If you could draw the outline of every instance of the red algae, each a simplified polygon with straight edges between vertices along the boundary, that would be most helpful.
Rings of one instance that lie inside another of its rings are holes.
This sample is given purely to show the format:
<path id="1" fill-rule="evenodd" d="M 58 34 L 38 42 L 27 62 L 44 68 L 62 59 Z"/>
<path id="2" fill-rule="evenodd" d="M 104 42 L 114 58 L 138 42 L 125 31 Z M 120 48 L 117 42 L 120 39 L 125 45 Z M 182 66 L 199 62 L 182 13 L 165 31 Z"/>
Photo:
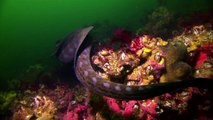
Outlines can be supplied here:
<path id="1" fill-rule="evenodd" d="M 205 98 L 202 102 L 197 99 L 207 96 L 213 96 L 208 91 L 208 90 L 191 87 L 163 94 L 163 95 L 143 100 L 126 100 L 116 99 L 104 96 L 99 96 L 89 92 L 81 85 L 76 85 L 72 88 L 64 83 L 58 82 L 53 86 L 48 86 L 44 84 L 39 84 L 36 88 L 24 90 L 22 94 L 18 95 L 17 99 L 12 106 L 13 112 L 12 110 L 13 116 L 10 118 L 14 120 L 18 119 L 22 120 L 27 119 L 49 119 L 72 120 L 106 120 L 110 119 L 115 120 L 131 120 L 129 119 L 139 120 L 143 119 L 150 120 L 163 119 L 173 115 L 168 111 L 174 111 L 179 115 L 193 115 L 190 106 L 193 103 L 197 107 L 196 112 L 200 112 L 211 110 L 211 102 L 208 102 L 208 98 Z M 166 63 L 166 53 L 161 48 L 168 45 L 170 43 L 158 37 L 152 37 L 148 35 L 143 35 L 132 38 L 128 32 L 127 32 L 120 29 L 115 31 L 115 36 L 118 36 L 111 41 L 117 40 L 122 42 L 126 45 L 120 47 L 118 50 L 108 46 L 99 47 L 92 57 L 92 62 L 103 71 L 99 73 L 101 77 L 110 80 L 116 78 L 116 82 L 131 86 L 156 84 L 162 82 L 160 79 L 164 73 L 168 63 Z M 193 60 L 194 65 L 190 64 L 195 72 L 192 77 L 197 77 L 212 78 L 212 67 L 208 67 L 213 65 L 212 50 L 213 43 L 212 42 L 213 37 L 211 36 L 212 30 L 203 26 L 195 26 L 188 31 L 183 32 L 180 36 L 176 36 L 171 40 L 182 42 L 186 45 L 187 49 L 188 59 Z M 201 116 L 194 116 L 189 118 L 209 118 L 201 114 Z M 202 38 L 206 38 L 206 41 L 202 41 Z M 51 80 L 55 77 L 50 77 Z M 205 106 L 210 105 L 210 108 Z"/>

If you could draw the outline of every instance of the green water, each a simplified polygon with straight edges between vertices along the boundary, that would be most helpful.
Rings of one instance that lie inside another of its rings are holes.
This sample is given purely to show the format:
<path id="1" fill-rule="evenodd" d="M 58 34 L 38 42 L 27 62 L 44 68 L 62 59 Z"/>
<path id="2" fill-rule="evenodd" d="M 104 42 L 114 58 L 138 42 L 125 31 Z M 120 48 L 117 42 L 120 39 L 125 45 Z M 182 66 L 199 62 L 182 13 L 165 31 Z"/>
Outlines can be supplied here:
<path id="1" fill-rule="evenodd" d="M 50 57 L 55 45 L 55 42 L 65 36 L 74 29 L 100 22 L 107 21 L 120 27 L 132 30 L 142 27 L 145 23 L 140 21 L 142 19 L 146 19 L 149 12 L 156 8 L 159 4 L 157 0 L 1 0 L 0 3 L 0 80 L 1 86 L 5 84 L 5 81 L 12 79 L 26 69 L 29 65 L 38 64 L 44 64 L 51 67 L 56 63 L 55 58 Z M 172 11 L 179 13 L 189 13 L 194 11 L 203 10 L 203 11 L 211 9 L 212 4 L 211 0 L 171 0 L 166 3 L 167 8 Z"/>

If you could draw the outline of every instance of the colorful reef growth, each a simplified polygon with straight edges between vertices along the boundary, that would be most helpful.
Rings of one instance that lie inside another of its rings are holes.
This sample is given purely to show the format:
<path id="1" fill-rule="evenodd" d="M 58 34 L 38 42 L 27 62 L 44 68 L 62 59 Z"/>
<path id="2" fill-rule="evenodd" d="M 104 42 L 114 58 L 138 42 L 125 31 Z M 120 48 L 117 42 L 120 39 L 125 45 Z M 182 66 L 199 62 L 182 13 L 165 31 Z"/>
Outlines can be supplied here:
<path id="1" fill-rule="evenodd" d="M 38 88 L 37 89 L 31 88 L 29 88 L 24 91 L 22 91 L 15 100 L 11 107 L 12 110 L 11 110 L 13 114 L 11 118 L 13 120 L 29 120 L 33 119 L 40 120 L 63 120 L 61 119 L 68 120 L 76 120 L 81 117 L 82 114 L 78 116 L 77 113 L 83 109 L 88 107 L 84 106 L 79 104 L 83 104 L 86 100 L 86 94 L 85 89 L 78 85 L 71 89 L 68 85 L 64 85 L 68 83 L 60 83 L 53 87 L 48 87 L 48 86 L 44 84 L 40 84 Z M 65 118 L 69 117 L 69 119 Z"/>
<path id="2" fill-rule="evenodd" d="M 190 87 L 169 92 L 162 95 L 142 100 L 127 100 L 111 98 L 106 96 L 99 96 L 89 91 L 84 87 L 77 83 L 71 85 L 66 82 L 58 75 L 54 72 L 47 72 L 43 71 L 43 67 L 39 65 L 34 65 L 28 70 L 27 83 L 16 83 L 21 84 L 20 91 L 16 92 L 0 93 L 0 102 L 2 103 L 1 112 L 10 105 L 10 119 L 13 120 L 153 120 L 160 119 L 164 120 L 175 119 L 196 119 L 200 120 L 205 119 L 212 119 L 213 105 L 213 95 L 211 90 L 192 87 Z M 161 83 L 170 82 L 175 78 L 181 79 L 194 78 L 213 78 L 213 29 L 211 24 L 204 24 L 193 26 L 187 29 L 177 36 L 172 37 L 169 41 L 164 39 L 169 36 L 160 38 L 165 31 L 160 31 L 163 33 L 157 33 L 157 29 L 164 28 L 165 23 L 159 23 L 158 28 L 152 28 L 153 32 L 151 35 L 146 34 L 142 34 L 135 36 L 130 32 L 120 29 L 115 30 L 114 36 L 111 40 L 110 45 L 115 42 L 121 42 L 121 46 L 111 46 L 102 44 L 101 46 L 97 46 L 92 53 L 91 62 L 97 73 L 104 79 L 129 86 L 134 86 L 149 85 Z M 150 19 L 155 19 L 156 14 L 160 14 L 167 13 L 163 17 L 171 17 L 170 13 L 162 7 L 150 16 Z M 147 27 L 155 26 L 150 24 Z M 36 83 L 28 85 L 32 82 Z"/>
<path id="3" fill-rule="evenodd" d="M 23 89 L 22 87 L 20 92 L 2 95 L 0 97 L 5 107 L 10 106 L 11 114 L 10 120 L 29 120 L 33 119 L 40 120 L 142 120 L 169 119 L 173 118 L 180 119 L 184 118 L 191 119 L 208 119 L 212 118 L 211 111 L 213 110 L 212 99 L 212 91 L 207 89 L 199 89 L 194 87 L 190 87 L 169 92 L 162 95 L 147 99 L 141 100 L 126 100 L 118 99 L 97 95 L 86 90 L 86 88 L 79 84 L 69 85 L 53 72 L 44 72 L 39 74 L 39 82 L 26 87 L 26 84 Z M 148 35 L 144 35 L 128 38 L 127 43 L 122 36 L 119 40 L 123 44 L 118 48 L 108 47 L 108 45 L 95 48 L 95 51 L 91 58 L 91 61 L 101 77 L 110 81 L 116 82 L 130 86 L 135 86 L 155 84 L 167 82 L 173 78 L 185 78 L 189 77 L 202 78 L 213 78 L 213 57 L 213 41 L 212 28 L 209 24 L 203 25 L 195 26 L 170 40 L 166 41 L 159 37 L 153 37 Z M 3 101 L 12 101 L 10 100 L 15 100 L 9 104 Z M 117 31 L 123 34 L 126 34 L 126 32 Z M 53 83 L 50 86 L 49 82 Z M 177 48 L 173 46 L 178 46 Z"/>
<path id="4" fill-rule="evenodd" d="M 169 81 L 166 80 L 172 80 L 173 78 L 186 79 L 189 77 L 213 78 L 212 60 L 213 54 L 213 37 L 212 26 L 209 24 L 203 25 L 195 26 L 188 30 L 183 32 L 181 35 L 173 37 L 171 40 L 167 41 L 157 37 L 157 38 L 146 35 L 139 36 L 135 38 L 130 42 L 127 43 L 118 50 L 106 47 L 100 49 L 93 55 L 92 60 L 94 64 L 98 67 L 99 73 L 102 78 L 132 86 L 155 84 Z M 108 119 L 151 119 L 162 118 L 170 110 L 177 112 L 182 115 L 189 111 L 190 102 L 195 101 L 193 98 L 206 95 L 208 93 L 206 89 L 200 89 L 191 87 L 174 92 L 166 93 L 166 94 L 145 100 L 119 100 L 107 97 L 102 98 L 105 104 L 107 104 L 107 110 L 110 111 L 112 118 L 105 118 Z M 109 115 L 102 114 L 98 110 L 96 114 L 100 119 L 101 115 L 105 117 Z M 202 108 L 206 105 L 201 105 L 199 110 L 203 112 Z M 103 105 L 101 109 L 106 109 Z M 179 46 L 178 49 L 173 46 Z M 209 106 L 207 110 L 211 110 Z"/>

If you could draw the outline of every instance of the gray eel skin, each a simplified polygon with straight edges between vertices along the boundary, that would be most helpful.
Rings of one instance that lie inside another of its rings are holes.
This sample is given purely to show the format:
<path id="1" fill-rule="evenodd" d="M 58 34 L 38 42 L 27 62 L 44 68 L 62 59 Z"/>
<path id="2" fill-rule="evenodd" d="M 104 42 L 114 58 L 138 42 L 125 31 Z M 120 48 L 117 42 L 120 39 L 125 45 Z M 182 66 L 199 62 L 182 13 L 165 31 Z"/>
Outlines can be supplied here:
<path id="1" fill-rule="evenodd" d="M 74 61 L 74 65 L 75 73 L 79 81 L 86 87 L 91 91 L 97 94 L 102 96 L 106 96 L 119 99 L 134 100 L 140 100 L 149 98 L 157 96 L 167 92 L 170 92 L 178 89 L 187 87 L 192 86 L 200 87 L 209 88 L 212 86 L 212 79 L 199 78 L 188 80 L 172 80 L 175 82 L 170 82 L 155 84 L 139 86 L 128 86 L 123 84 L 112 82 L 108 80 L 101 78 L 98 74 L 93 68 L 91 64 L 90 55 L 92 47 L 93 46 L 89 46 L 85 48 L 82 52 L 79 51 L 79 47 L 80 47 L 84 40 L 83 40 L 76 42 L 78 43 L 77 47 L 75 51 Z M 91 26 L 87 28 L 90 29 L 94 28 Z"/>

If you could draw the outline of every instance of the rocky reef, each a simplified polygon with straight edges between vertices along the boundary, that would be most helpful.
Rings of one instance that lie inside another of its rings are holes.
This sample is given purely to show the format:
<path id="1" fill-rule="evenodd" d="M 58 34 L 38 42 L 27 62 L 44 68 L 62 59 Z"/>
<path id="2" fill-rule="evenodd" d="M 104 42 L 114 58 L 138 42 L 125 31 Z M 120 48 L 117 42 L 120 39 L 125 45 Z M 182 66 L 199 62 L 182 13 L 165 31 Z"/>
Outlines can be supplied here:
<path id="1" fill-rule="evenodd" d="M 0 92 L 0 113 L 1 117 L 6 115 L 8 116 L 1 119 L 20 120 L 134 120 L 153 120 L 160 119 L 164 120 L 173 119 L 212 119 L 213 106 L 212 101 L 213 101 L 212 90 L 190 87 L 169 92 L 159 96 L 143 100 L 126 100 L 116 99 L 104 96 L 100 96 L 90 92 L 83 86 L 77 82 L 70 83 L 64 80 L 64 76 L 59 74 L 55 71 L 47 71 L 41 64 L 35 64 L 28 68 L 19 79 L 13 79 L 8 83 L 12 91 Z M 114 31 L 112 39 L 108 39 L 104 42 L 112 41 L 107 44 L 102 44 L 96 47 L 92 55 L 91 60 L 94 68 L 102 78 L 115 82 L 131 86 L 135 86 L 155 84 L 167 82 L 172 82 L 175 78 L 187 80 L 187 78 L 213 78 L 213 32 L 212 23 L 194 25 L 190 25 L 179 34 L 172 37 L 172 31 L 170 26 L 173 21 L 173 13 L 164 7 L 160 7 L 149 15 L 149 22 L 145 27 L 143 32 L 138 31 L 136 36 L 127 30 L 117 29 Z M 104 30 L 100 33 L 96 30 L 93 34 L 97 34 L 96 39 L 102 38 L 102 32 L 108 32 L 104 36 L 105 38 L 114 27 L 107 31 L 108 26 L 114 26 L 105 22 Z M 69 79 L 74 80 L 74 72 Z M 111 45 L 115 43 L 117 45 Z"/>
<path id="2" fill-rule="evenodd" d="M 137 34 L 141 35 L 141 33 L 145 33 L 151 35 L 155 37 L 159 37 L 159 36 L 164 39 L 166 39 L 171 38 L 173 33 L 172 31 L 178 27 L 172 23 L 175 23 L 176 21 L 174 12 L 170 11 L 167 7 L 163 6 L 159 6 L 150 13 L 148 15 L 147 19 L 147 23 L 146 23 L 144 28 L 138 29 Z"/>
<path id="3" fill-rule="evenodd" d="M 212 52 L 213 54 L 212 47 L 213 40 L 212 35 L 212 28 L 208 23 L 205 27 L 205 25 L 195 26 L 188 30 L 183 32 L 180 36 L 176 36 L 171 39 L 166 41 L 160 38 L 157 38 L 146 35 L 139 36 L 135 38 L 130 42 L 125 42 L 118 50 L 111 48 L 106 47 L 102 47 L 93 55 L 92 60 L 98 69 L 100 74 L 104 79 L 113 80 L 116 78 L 116 82 L 122 83 L 131 86 L 155 84 L 165 82 L 170 82 L 176 78 L 183 79 L 187 80 L 187 77 L 191 77 L 212 78 Z M 185 89 L 179 90 L 175 92 L 166 93 L 166 94 L 145 100 L 141 100 L 137 101 L 133 100 L 128 101 L 124 100 L 118 100 L 111 98 L 107 97 L 103 97 L 104 104 L 108 105 L 107 109 L 112 115 L 108 116 L 113 116 L 113 119 L 153 119 L 160 118 L 170 110 L 178 113 L 182 115 L 189 111 L 190 101 L 196 101 L 197 96 L 203 96 L 208 95 L 209 97 L 209 92 L 205 89 L 201 89 L 190 87 Z M 107 115 L 99 113 L 96 111 L 99 117 L 103 117 L 107 116 Z M 205 105 L 201 105 L 200 108 L 205 107 Z M 103 105 L 101 109 L 106 109 Z M 198 111 L 203 109 L 195 109 Z M 209 111 L 213 108 L 208 108 Z"/>
<path id="4" fill-rule="evenodd" d="M 28 75 L 23 79 L 32 78 L 37 79 L 37 82 L 29 82 L 17 83 L 20 85 L 20 89 L 16 91 L 1 93 L 1 111 L 3 111 L 7 109 L 9 115 L 11 116 L 6 119 L 17 120 L 29 120 L 33 119 L 40 120 L 84 120 L 106 120 L 110 119 L 115 120 L 129 120 L 133 119 L 137 120 L 144 119 L 148 120 L 163 119 L 170 119 L 175 116 L 177 118 L 199 119 L 203 118 L 208 119 L 212 117 L 211 112 L 213 110 L 212 99 L 212 90 L 200 89 L 194 87 L 190 87 L 185 89 L 180 89 L 163 94 L 163 95 L 143 100 L 126 100 L 116 99 L 104 96 L 100 96 L 90 92 L 84 87 L 78 83 L 71 84 L 64 81 L 54 72 L 41 72 L 39 65 L 36 65 L 28 70 Z M 170 81 L 174 78 L 185 79 L 188 77 L 203 78 L 213 78 L 213 57 L 213 43 L 212 30 L 211 26 L 209 24 L 205 25 L 195 26 L 179 35 L 174 37 L 170 40 L 164 40 L 159 37 L 153 37 L 149 35 L 143 35 L 135 37 L 130 37 L 125 41 L 125 37 L 130 35 L 129 33 L 120 31 L 121 34 L 114 34 L 123 36 L 112 38 L 112 44 L 116 39 L 116 42 L 123 42 L 115 47 L 103 44 L 97 47 L 91 59 L 95 69 L 102 78 L 131 86 L 156 84 Z M 122 34 L 128 33 L 128 35 L 124 35 Z M 35 73 L 38 73 L 36 78 Z M 198 113 L 195 116 L 194 112 Z"/>

